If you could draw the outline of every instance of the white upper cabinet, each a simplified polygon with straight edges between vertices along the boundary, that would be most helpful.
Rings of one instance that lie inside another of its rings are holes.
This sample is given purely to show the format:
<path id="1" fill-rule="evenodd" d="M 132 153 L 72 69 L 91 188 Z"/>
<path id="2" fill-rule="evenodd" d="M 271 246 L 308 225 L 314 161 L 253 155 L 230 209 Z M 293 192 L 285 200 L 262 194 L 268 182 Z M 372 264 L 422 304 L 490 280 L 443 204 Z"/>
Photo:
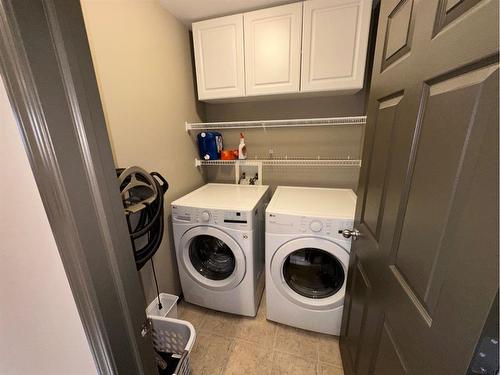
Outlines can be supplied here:
<path id="1" fill-rule="evenodd" d="M 302 2 L 244 13 L 245 58 L 246 96 L 292 93 L 299 93 L 300 79 L 301 39 L 302 19 Z"/>
<path id="2" fill-rule="evenodd" d="M 372 4 L 372 0 L 310 0 L 291 4 L 193 23 L 193 35 L 198 93 L 198 99 L 203 100 L 229 99 L 284 94 L 289 95 L 313 92 L 330 92 L 326 94 L 351 94 L 363 88 Z"/>
<path id="3" fill-rule="evenodd" d="M 202 100 L 239 97 L 245 96 L 244 42 L 243 37 L 243 14 L 229 16 L 193 23 L 193 37 L 198 93 L 198 98 Z"/>
<path id="4" fill-rule="evenodd" d="M 310 0 L 304 2 L 304 7 L 301 86 L 301 91 L 305 92 L 322 91 L 336 91 L 340 93 L 352 93 L 360 90 L 363 86 L 368 39 L 372 4 L 372 0 Z"/>

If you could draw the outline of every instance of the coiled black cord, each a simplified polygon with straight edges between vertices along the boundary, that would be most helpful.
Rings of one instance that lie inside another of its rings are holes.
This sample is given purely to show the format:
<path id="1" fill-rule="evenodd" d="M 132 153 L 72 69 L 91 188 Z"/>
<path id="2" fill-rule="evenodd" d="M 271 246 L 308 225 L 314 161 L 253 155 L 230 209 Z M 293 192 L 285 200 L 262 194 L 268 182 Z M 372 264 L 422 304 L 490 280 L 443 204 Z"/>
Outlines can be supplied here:
<path id="1" fill-rule="evenodd" d="M 150 259 L 151 261 L 153 275 L 155 282 L 158 301 L 158 309 L 162 309 L 159 292 L 158 282 L 154 265 L 153 258 L 159 247 L 163 238 L 164 226 L 164 196 L 169 186 L 167 181 L 157 172 L 151 172 L 157 193 L 156 198 L 137 213 L 139 217 L 135 216 L 132 218 L 130 212 L 126 210 L 127 222 L 137 270 L 140 270 Z M 127 202 L 123 202 L 126 209 L 127 205 L 134 202 L 144 202 L 144 197 L 139 194 L 128 197 Z M 151 182 L 140 174 L 136 174 L 136 178 L 146 184 Z M 130 181 L 130 177 L 123 180 L 120 190 L 124 189 Z M 141 248 L 137 248 L 136 242 L 145 243 Z M 117 169 L 117 175 L 120 176 L 124 169 Z M 133 227 L 132 220 L 137 222 Z"/>
<path id="2" fill-rule="evenodd" d="M 160 174 L 156 172 L 149 173 L 153 176 L 158 191 L 157 198 L 141 211 L 137 224 L 130 232 L 130 238 L 134 245 L 134 253 L 137 269 L 140 270 L 146 263 L 155 254 L 159 247 L 163 238 L 164 226 L 164 195 L 168 188 L 168 183 Z M 140 248 L 135 248 L 135 243 L 142 238 L 148 236 L 145 245 Z M 162 182 L 161 184 L 158 179 Z"/>
<path id="3" fill-rule="evenodd" d="M 150 174 L 153 178 L 157 192 L 156 199 L 148 204 L 140 211 L 136 214 L 132 214 L 127 211 L 127 219 L 130 237 L 133 247 L 136 266 L 139 271 L 157 251 L 163 238 L 164 226 L 164 196 L 169 186 L 167 181 L 157 172 L 151 172 Z M 133 196 L 128 199 L 131 201 L 142 201 L 142 197 L 135 197 Z M 128 184 L 129 180 L 125 179 L 120 187 L 121 190 Z M 118 177 L 125 169 L 117 169 Z M 135 176 L 143 182 L 150 182 L 146 180 L 142 180 L 140 175 Z M 139 249 L 137 243 L 145 243 Z M 125 209 L 127 206 L 126 201 L 124 203 Z"/>

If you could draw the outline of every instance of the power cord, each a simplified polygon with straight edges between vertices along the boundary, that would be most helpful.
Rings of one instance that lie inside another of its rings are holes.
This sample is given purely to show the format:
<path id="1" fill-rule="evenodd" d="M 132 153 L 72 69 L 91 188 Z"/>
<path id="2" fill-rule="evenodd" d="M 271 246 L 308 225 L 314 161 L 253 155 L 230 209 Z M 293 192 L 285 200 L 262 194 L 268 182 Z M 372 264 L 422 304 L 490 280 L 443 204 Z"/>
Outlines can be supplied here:
<path id="1" fill-rule="evenodd" d="M 158 304 L 158 308 L 160 311 L 163 307 L 160 298 L 159 288 L 156 274 L 154 265 L 153 258 L 150 258 L 151 262 L 153 275 L 156 287 Z"/>

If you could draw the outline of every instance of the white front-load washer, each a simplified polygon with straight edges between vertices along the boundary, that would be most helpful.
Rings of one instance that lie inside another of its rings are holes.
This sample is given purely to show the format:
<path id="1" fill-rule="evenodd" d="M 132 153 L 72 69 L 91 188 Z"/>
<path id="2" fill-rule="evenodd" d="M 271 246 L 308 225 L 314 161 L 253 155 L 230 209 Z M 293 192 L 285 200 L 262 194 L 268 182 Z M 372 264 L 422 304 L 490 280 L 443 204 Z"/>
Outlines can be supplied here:
<path id="1" fill-rule="evenodd" d="M 228 184 L 216 184 L 210 183 L 171 203 L 174 238 L 179 272 L 184 299 L 188 302 L 212 309 L 241 315 L 252 316 L 256 315 L 264 286 L 264 216 L 268 187 L 260 185 L 255 186 Z"/>
<path id="2" fill-rule="evenodd" d="M 339 335 L 343 309 L 351 240 L 343 237 L 339 231 L 353 228 L 356 199 L 354 192 L 349 189 L 337 189 L 290 187 L 278 187 L 275 192 L 266 210 L 266 232 L 265 237 L 266 245 L 266 287 L 267 319 L 307 330 L 335 335 Z"/>

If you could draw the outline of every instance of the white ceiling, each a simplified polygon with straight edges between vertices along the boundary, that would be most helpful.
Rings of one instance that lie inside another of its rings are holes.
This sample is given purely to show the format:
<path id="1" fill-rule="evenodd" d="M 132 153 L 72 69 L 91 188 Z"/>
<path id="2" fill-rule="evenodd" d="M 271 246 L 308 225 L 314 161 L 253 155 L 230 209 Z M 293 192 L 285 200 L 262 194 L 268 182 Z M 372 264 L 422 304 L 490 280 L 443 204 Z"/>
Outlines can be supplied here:
<path id="1" fill-rule="evenodd" d="M 282 4 L 295 2 L 298 0 L 160 0 L 161 4 L 171 13 L 183 22 L 189 25 L 194 21 L 232 14 L 239 13 L 246 11 L 269 7 Z"/>

